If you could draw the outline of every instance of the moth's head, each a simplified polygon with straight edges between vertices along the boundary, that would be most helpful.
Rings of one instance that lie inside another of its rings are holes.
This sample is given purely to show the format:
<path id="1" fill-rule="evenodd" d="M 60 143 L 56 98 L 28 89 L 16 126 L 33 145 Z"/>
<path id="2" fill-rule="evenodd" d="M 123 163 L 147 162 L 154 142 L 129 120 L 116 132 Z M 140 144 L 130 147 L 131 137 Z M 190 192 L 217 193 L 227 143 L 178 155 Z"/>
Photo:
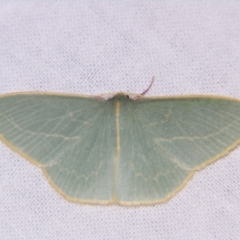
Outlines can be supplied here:
<path id="1" fill-rule="evenodd" d="M 140 94 L 132 93 L 118 92 L 120 93 L 108 93 L 100 95 L 99 97 L 106 100 L 113 98 L 117 98 L 122 99 L 127 98 L 132 100 L 136 100 L 140 98 L 143 98 L 145 94 L 149 91 L 152 86 L 154 82 L 154 77 L 153 75 L 152 80 L 150 84 L 147 89 Z"/>

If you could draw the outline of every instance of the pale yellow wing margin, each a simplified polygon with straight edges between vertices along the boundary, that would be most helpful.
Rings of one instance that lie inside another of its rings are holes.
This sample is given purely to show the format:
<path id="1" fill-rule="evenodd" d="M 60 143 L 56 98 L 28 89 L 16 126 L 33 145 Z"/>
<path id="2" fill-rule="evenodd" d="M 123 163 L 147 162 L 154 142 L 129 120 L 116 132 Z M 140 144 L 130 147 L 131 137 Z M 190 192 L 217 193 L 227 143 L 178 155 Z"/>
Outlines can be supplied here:
<path id="1" fill-rule="evenodd" d="M 111 102 L 94 98 L 80 96 L 45 94 L 36 94 L 13 94 L 5 95 L 0 98 L 0 129 L 1 139 L 5 143 L 12 149 L 31 162 L 40 167 L 52 186 L 64 197 L 68 200 L 75 202 L 94 204 L 107 204 L 113 202 L 112 197 L 113 162 L 115 151 L 115 131 L 115 110 Z"/>
<path id="2" fill-rule="evenodd" d="M 154 204 L 163 202 L 169 199 L 182 189 L 196 171 L 203 168 L 226 154 L 240 143 L 240 101 L 236 99 L 230 99 L 222 97 L 198 96 L 193 96 L 189 97 L 149 98 L 142 98 L 132 102 L 128 101 L 122 101 L 119 121 L 121 128 L 120 134 L 121 138 L 121 152 L 119 162 L 117 185 L 117 196 L 121 205 L 139 205 Z"/>

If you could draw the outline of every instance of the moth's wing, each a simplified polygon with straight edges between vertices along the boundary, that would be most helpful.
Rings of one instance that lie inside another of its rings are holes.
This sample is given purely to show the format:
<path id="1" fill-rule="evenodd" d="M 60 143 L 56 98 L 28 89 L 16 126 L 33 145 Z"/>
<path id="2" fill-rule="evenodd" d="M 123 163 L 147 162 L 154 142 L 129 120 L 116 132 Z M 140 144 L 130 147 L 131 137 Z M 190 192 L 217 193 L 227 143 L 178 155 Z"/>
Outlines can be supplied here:
<path id="1" fill-rule="evenodd" d="M 190 98 L 186 98 L 152 99 L 143 99 L 137 100 L 131 103 L 127 102 L 122 103 L 120 118 L 121 154 L 120 154 L 117 185 L 117 195 L 121 202 L 127 204 L 147 204 L 155 203 L 167 200 L 183 187 L 195 171 L 202 168 L 225 154 L 239 143 L 240 137 L 240 101 L 221 98 L 200 97 Z"/>
<path id="2" fill-rule="evenodd" d="M 115 114 L 113 103 L 106 101 L 102 101 L 95 98 L 40 94 L 18 94 L 16 95 L 6 95 L 0 98 L 0 132 L 2 140 L 14 150 L 41 168 L 52 185 L 64 196 L 69 200 L 90 203 L 106 203 L 111 201 L 112 195 L 112 182 L 113 162 L 115 151 Z"/>

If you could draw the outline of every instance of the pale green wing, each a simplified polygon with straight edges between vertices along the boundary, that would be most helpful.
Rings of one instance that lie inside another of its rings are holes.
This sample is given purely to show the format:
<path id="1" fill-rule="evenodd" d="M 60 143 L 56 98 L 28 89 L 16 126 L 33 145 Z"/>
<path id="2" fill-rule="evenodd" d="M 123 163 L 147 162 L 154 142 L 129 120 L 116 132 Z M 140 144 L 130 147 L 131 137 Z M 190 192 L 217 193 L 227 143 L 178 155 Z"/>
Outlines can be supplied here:
<path id="1" fill-rule="evenodd" d="M 145 98 L 134 101 L 126 100 L 121 101 L 119 124 L 120 128 L 120 144 L 121 148 L 120 157 L 118 163 L 116 194 L 122 204 L 148 204 L 155 203 L 167 200 L 183 187 L 195 171 L 202 168 L 225 154 L 239 143 L 240 137 L 240 101 L 226 98 L 196 97 L 185 98 L 159 98 L 153 99 L 149 98 Z"/>
<path id="2" fill-rule="evenodd" d="M 64 196 L 69 200 L 92 203 L 109 203 L 112 199 L 113 160 L 115 155 L 116 136 L 115 125 L 115 112 L 113 103 L 93 98 L 40 94 L 19 94 L 15 95 L 7 95 L 0 98 L 0 128 L 1 138 L 12 148 L 26 158 L 41 167 L 51 184 Z"/>
<path id="3" fill-rule="evenodd" d="M 167 200 L 183 187 L 195 171 L 207 165 L 222 156 L 239 143 L 240 135 L 240 101 L 231 99 L 204 97 L 140 99 L 133 101 L 120 94 L 107 101 L 88 97 L 36 94 L 3 95 L 0 100 L 0 130 L 3 141 L 23 156 L 41 167 L 50 182 L 67 200 L 89 203 L 151 204 Z"/>

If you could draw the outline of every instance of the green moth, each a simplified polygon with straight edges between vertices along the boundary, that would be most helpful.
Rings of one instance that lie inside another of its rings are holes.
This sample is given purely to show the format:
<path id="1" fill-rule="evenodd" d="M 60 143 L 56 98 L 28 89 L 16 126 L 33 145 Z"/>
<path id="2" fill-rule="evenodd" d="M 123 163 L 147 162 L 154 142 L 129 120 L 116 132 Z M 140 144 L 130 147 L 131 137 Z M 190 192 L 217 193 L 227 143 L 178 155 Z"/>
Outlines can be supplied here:
<path id="1" fill-rule="evenodd" d="M 119 93 L 102 97 L 45 93 L 14 93 L 0 96 L 0 137 L 5 144 L 41 169 L 51 185 L 66 199 L 75 202 L 91 204 L 110 204 L 133 205 L 155 204 L 166 201 L 182 189 L 194 173 L 223 156 L 239 144 L 240 140 L 240 100 L 223 97 L 201 96 L 165 97 L 145 97 L 135 94 Z"/>

